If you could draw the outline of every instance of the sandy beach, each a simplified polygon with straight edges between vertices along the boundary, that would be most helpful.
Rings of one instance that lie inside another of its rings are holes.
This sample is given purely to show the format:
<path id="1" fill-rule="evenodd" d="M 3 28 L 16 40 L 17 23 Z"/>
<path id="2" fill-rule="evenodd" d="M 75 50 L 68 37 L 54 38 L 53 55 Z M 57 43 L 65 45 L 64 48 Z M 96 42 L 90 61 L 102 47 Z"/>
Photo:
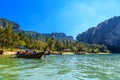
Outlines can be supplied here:
<path id="1" fill-rule="evenodd" d="M 61 54 L 75 54 L 72 52 L 64 52 Z"/>
<path id="2" fill-rule="evenodd" d="M 10 51 L 6 51 L 2 54 L 5 55 L 15 55 L 16 53 L 17 52 Z"/>
<path id="3" fill-rule="evenodd" d="M 88 54 L 112 54 L 110 53 L 85 53 Z"/>

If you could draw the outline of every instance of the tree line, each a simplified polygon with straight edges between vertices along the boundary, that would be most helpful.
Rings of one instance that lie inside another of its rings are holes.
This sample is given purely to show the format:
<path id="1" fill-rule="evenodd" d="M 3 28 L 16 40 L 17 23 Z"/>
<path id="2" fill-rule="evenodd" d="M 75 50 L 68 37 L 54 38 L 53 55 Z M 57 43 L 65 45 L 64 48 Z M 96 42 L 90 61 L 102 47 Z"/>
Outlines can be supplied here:
<path id="1" fill-rule="evenodd" d="M 12 50 L 12 49 L 17 48 L 20 46 L 22 46 L 26 47 L 30 49 L 36 49 L 42 51 L 63 51 L 64 49 L 68 49 L 72 51 L 70 52 L 80 52 L 78 51 L 85 52 L 94 53 L 103 52 L 107 52 L 108 50 L 106 46 L 104 45 L 87 44 L 81 42 L 66 40 L 57 40 L 53 38 L 55 37 L 46 37 L 45 40 L 42 40 L 34 39 L 31 34 L 30 36 L 25 35 L 25 33 L 23 31 L 17 32 L 14 31 L 12 25 L 9 25 L 3 28 L 0 28 L 0 47 L 3 48 L 8 48 Z"/>

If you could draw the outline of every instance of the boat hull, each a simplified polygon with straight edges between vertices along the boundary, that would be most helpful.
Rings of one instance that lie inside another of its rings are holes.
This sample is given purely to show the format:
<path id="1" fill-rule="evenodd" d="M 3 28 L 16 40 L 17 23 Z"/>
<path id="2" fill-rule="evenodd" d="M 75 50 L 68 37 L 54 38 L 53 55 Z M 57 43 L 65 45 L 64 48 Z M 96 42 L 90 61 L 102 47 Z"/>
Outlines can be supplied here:
<path id="1" fill-rule="evenodd" d="M 19 58 L 41 58 L 44 54 L 44 52 L 34 53 L 30 54 L 26 54 L 22 52 L 17 52 L 16 57 Z"/>

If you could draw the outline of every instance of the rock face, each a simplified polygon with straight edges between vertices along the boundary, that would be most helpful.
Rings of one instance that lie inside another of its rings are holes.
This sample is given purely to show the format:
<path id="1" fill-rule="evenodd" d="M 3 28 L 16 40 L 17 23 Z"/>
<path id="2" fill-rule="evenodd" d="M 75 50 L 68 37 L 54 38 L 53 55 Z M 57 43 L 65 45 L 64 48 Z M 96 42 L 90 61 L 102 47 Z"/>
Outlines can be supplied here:
<path id="1" fill-rule="evenodd" d="M 73 41 L 74 40 L 72 36 L 68 36 L 64 33 L 59 33 L 55 32 L 57 33 L 45 34 L 42 35 L 49 37 L 52 37 L 59 40 L 68 40 Z"/>
<path id="2" fill-rule="evenodd" d="M 15 32 L 19 32 L 20 30 L 20 25 L 16 23 L 3 18 L 0 18 L 0 28 L 3 28 L 9 25 L 12 25 L 13 29 Z"/>
<path id="3" fill-rule="evenodd" d="M 72 36 L 68 36 L 64 33 L 55 33 L 43 34 L 32 31 L 24 31 L 27 36 L 31 36 L 35 39 L 39 40 L 43 40 L 44 41 L 46 37 L 52 38 L 52 37 L 57 40 L 67 40 L 74 41 L 73 37 Z"/>
<path id="4" fill-rule="evenodd" d="M 13 29 L 15 32 L 19 32 L 22 31 L 25 35 L 30 36 L 31 36 L 35 39 L 41 40 L 45 40 L 45 37 L 53 37 L 58 40 L 69 40 L 73 41 L 74 40 L 72 36 L 67 36 L 66 34 L 62 33 L 56 33 L 44 34 L 38 33 L 34 31 L 27 31 L 21 30 L 19 24 L 16 23 L 3 18 L 0 18 L 0 28 L 3 28 L 9 25 L 12 25 Z"/>
<path id="5" fill-rule="evenodd" d="M 35 39 L 44 41 L 45 40 L 45 36 L 43 34 L 32 31 L 24 31 L 24 34 L 27 36 L 31 36 Z"/>
<path id="6" fill-rule="evenodd" d="M 112 51 L 116 52 L 120 52 L 120 16 L 116 17 L 114 17 L 110 19 L 106 20 L 103 22 L 97 25 L 97 27 L 94 27 L 89 29 L 85 32 L 81 33 L 83 34 L 78 34 L 76 38 L 77 40 L 83 42 L 93 44 L 104 44 L 108 46 Z"/>

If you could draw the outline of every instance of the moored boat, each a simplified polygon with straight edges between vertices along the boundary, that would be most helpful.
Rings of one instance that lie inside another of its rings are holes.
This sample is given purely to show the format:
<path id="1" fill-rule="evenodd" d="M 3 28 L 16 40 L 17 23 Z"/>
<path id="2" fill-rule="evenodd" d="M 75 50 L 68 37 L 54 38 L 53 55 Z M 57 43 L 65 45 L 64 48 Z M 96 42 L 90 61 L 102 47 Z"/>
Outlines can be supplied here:
<path id="1" fill-rule="evenodd" d="M 19 51 L 16 53 L 16 57 L 19 58 L 41 58 L 44 54 L 44 52 L 27 52 Z"/>

